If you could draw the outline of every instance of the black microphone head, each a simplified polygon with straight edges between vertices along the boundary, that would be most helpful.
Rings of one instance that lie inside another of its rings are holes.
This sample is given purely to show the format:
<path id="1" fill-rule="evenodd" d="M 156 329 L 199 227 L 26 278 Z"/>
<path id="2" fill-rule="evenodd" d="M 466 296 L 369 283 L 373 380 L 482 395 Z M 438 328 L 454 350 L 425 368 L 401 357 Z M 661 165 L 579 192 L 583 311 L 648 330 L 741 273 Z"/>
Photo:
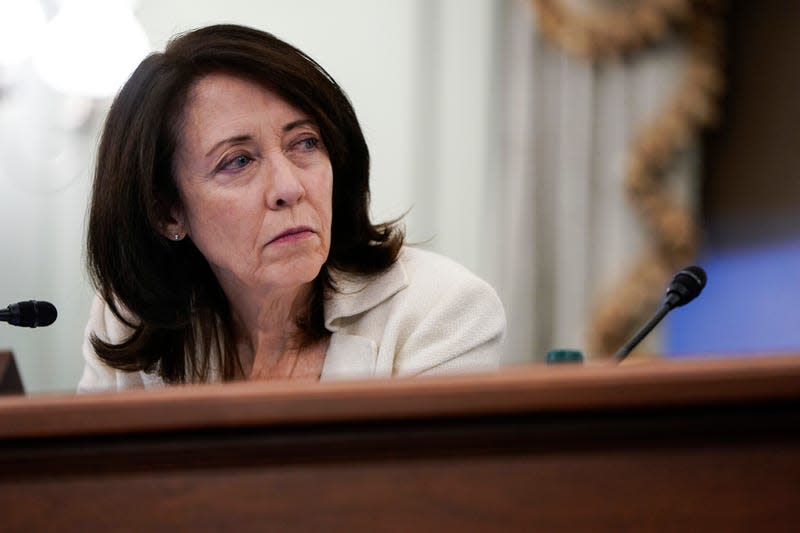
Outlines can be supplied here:
<path id="1" fill-rule="evenodd" d="M 8 322 L 13 325 L 33 328 L 47 326 L 53 323 L 57 317 L 57 311 L 54 305 L 48 302 L 31 300 L 17 303 L 7 307 L 11 315 Z"/>
<path id="2" fill-rule="evenodd" d="M 667 289 L 666 296 L 666 302 L 672 307 L 677 307 L 685 305 L 697 297 L 706 285 L 707 277 L 705 272 L 700 266 L 690 266 L 683 269 L 674 276 Z"/>

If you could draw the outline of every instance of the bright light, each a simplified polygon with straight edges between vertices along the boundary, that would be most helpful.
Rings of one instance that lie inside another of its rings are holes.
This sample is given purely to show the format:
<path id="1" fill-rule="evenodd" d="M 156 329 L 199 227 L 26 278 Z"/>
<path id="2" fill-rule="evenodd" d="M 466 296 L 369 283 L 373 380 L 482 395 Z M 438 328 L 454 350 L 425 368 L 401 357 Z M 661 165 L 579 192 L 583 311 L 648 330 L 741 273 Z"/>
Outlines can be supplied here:
<path id="1" fill-rule="evenodd" d="M 0 68 L 13 68 L 18 66 L 31 56 L 34 47 L 39 38 L 46 21 L 44 12 L 40 3 L 36 0 L 0 0 Z"/>
<path id="2" fill-rule="evenodd" d="M 56 90 L 68 94 L 98 98 L 105 98 L 114 95 L 150 49 L 146 35 L 133 14 L 128 0 L 64 0 L 61 10 L 47 26 L 42 42 L 34 57 L 34 65 L 41 78 Z"/>

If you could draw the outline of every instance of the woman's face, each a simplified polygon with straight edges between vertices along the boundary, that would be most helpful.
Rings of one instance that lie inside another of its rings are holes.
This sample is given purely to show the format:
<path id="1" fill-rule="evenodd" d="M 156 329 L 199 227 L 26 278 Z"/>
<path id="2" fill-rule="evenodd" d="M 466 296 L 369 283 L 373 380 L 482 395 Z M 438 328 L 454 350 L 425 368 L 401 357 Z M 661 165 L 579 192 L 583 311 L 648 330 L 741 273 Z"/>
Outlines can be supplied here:
<path id="1" fill-rule="evenodd" d="M 310 282 L 317 276 L 329 253 L 332 215 L 332 167 L 317 126 L 308 116 L 272 92 L 251 82 L 225 74 L 212 74 L 200 79 L 190 91 L 177 143 L 175 173 L 181 204 L 172 212 L 179 230 L 183 229 L 207 260 L 225 291 L 257 291 L 292 288 Z"/>

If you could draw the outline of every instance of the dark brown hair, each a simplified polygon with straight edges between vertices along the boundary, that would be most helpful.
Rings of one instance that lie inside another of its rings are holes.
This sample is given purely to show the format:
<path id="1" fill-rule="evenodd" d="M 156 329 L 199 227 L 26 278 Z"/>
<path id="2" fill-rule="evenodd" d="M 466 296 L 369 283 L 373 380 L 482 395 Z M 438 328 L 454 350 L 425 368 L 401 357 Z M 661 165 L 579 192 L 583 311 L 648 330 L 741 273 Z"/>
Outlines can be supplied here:
<path id="1" fill-rule="evenodd" d="M 214 371 L 226 380 L 235 379 L 240 372 L 228 303 L 207 262 L 189 238 L 172 243 L 161 232 L 172 208 L 180 200 L 172 170 L 180 119 L 192 84 L 210 73 L 223 72 L 242 77 L 268 88 L 313 118 L 319 128 L 333 168 L 333 214 L 330 254 L 315 283 L 308 314 L 297 321 L 305 342 L 326 335 L 323 320 L 324 291 L 333 289 L 327 267 L 356 274 L 375 274 L 386 269 L 396 260 L 404 235 L 394 222 L 374 226 L 369 219 L 369 153 L 363 134 L 347 96 L 325 70 L 306 54 L 266 32 L 237 25 L 215 25 L 189 32 L 172 39 L 163 53 L 155 53 L 143 60 L 112 103 L 100 141 L 91 201 L 87 243 L 88 267 L 94 285 L 115 315 L 134 330 L 131 336 L 119 344 L 93 336 L 91 342 L 100 359 L 119 370 L 157 372 L 167 383 L 206 381 Z"/>

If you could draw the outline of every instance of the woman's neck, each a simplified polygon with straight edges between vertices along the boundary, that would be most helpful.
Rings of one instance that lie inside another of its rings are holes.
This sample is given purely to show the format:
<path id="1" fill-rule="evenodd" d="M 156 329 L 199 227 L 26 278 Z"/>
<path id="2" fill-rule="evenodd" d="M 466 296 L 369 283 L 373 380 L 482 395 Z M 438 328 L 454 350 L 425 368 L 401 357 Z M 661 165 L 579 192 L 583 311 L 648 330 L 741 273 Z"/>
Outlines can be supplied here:
<path id="1" fill-rule="evenodd" d="M 226 291 L 231 308 L 234 331 L 240 361 L 244 375 L 250 379 L 281 378 L 290 378 L 300 371 L 307 375 L 307 363 L 305 353 L 320 348 L 314 343 L 308 347 L 303 344 L 302 334 L 297 325 L 298 318 L 307 314 L 312 295 L 313 287 L 312 282 L 302 286 L 261 292 L 244 290 L 238 291 Z"/>

